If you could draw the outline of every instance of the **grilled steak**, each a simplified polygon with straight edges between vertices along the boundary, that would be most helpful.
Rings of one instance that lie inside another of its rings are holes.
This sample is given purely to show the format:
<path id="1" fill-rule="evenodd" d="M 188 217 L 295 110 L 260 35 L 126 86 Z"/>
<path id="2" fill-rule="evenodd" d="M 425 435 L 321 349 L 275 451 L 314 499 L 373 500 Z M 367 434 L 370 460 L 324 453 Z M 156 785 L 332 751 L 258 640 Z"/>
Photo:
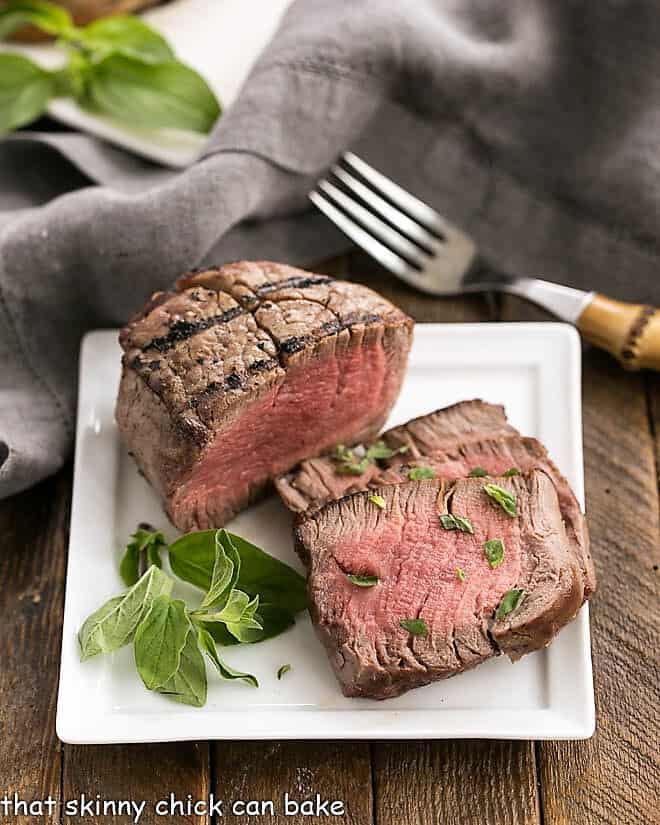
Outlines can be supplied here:
<path id="1" fill-rule="evenodd" d="M 543 469 L 554 483 L 569 540 L 575 545 L 575 554 L 581 567 L 586 599 L 595 588 L 595 574 L 589 550 L 589 538 L 585 520 L 570 485 L 553 463 L 544 447 L 538 440 L 521 436 L 507 421 L 502 407 L 474 400 L 462 402 L 410 421 L 384 433 L 381 437 L 391 449 L 404 447 L 406 451 L 383 461 L 370 463 L 365 472 L 359 475 L 342 474 L 336 461 L 331 454 L 304 461 L 294 470 L 276 481 L 278 492 L 289 508 L 303 515 L 309 515 L 328 502 L 357 491 L 377 488 L 385 484 L 399 484 L 407 480 L 411 466 L 432 467 L 438 476 L 448 481 L 466 477 L 474 468 L 480 468 L 490 475 L 498 475 L 512 468 L 525 472 L 538 468 Z"/>
<path id="2" fill-rule="evenodd" d="M 155 294 L 145 308 L 122 329 L 123 369 L 116 412 L 120 435 L 143 473 L 163 498 L 172 523 L 183 530 L 221 526 L 264 491 L 270 481 L 306 457 L 322 452 L 341 441 L 348 443 L 372 439 L 380 429 L 399 391 L 412 338 L 412 320 L 369 288 L 269 262 L 242 262 L 184 276 L 172 292 Z"/>
<path id="3" fill-rule="evenodd" d="M 331 503 L 299 522 L 296 528 L 297 549 L 307 561 L 310 610 L 318 634 L 325 647 L 345 695 L 384 699 L 466 670 L 495 655 L 505 653 L 514 660 L 549 643 L 561 627 L 574 617 L 584 601 L 585 582 L 575 543 L 567 537 L 555 485 L 543 470 L 534 470 L 525 475 L 496 479 L 468 478 L 447 485 L 438 479 L 387 485 L 377 491 L 385 502 L 382 510 L 365 491 Z M 511 518 L 483 489 L 492 480 L 516 496 L 517 516 Z M 490 566 L 483 543 L 496 537 L 504 543 L 504 555 L 499 566 Z M 474 533 L 443 528 L 439 515 L 447 513 L 469 519 Z M 366 588 L 351 581 L 348 575 L 377 577 L 377 583 Z M 511 591 L 524 591 L 516 606 Z M 512 610 L 505 614 L 507 599 Z"/>

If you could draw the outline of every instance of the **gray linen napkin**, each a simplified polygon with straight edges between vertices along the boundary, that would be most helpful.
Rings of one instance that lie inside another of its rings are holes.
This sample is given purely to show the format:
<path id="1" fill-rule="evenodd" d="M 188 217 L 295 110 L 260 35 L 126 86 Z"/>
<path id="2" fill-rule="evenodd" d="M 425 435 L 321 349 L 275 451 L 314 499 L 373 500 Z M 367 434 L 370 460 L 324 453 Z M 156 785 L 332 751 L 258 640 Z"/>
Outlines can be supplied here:
<path id="1" fill-rule="evenodd" d="M 72 448 L 77 353 L 81 336 L 87 329 L 121 323 L 156 289 L 166 287 L 181 271 L 204 262 L 269 257 L 303 264 L 340 249 L 346 242 L 321 216 L 311 213 L 304 194 L 340 151 L 350 147 L 471 232 L 500 268 L 605 291 L 616 297 L 657 302 L 660 291 L 656 274 L 660 237 L 660 10 L 654 0 L 583 2 L 561 0 L 298 0 L 289 10 L 276 37 L 259 60 L 236 103 L 218 123 L 202 161 L 181 173 L 161 168 L 86 136 L 62 132 L 17 134 L 0 144 L 0 497 L 15 493 L 60 468 Z"/>

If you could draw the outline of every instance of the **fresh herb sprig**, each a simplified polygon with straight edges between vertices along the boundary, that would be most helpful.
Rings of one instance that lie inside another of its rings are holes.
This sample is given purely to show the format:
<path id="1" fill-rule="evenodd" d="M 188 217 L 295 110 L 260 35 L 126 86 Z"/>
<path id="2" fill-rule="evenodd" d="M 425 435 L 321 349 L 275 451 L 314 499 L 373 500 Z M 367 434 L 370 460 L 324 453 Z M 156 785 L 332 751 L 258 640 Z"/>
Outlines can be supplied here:
<path id="1" fill-rule="evenodd" d="M 207 680 L 204 656 L 209 659 L 223 680 L 242 680 L 258 688 L 258 682 L 254 675 L 231 669 L 218 654 L 217 645 L 259 642 L 280 633 L 294 623 L 294 615 L 305 607 L 305 579 L 294 570 L 245 540 L 224 530 L 190 533 L 167 547 L 171 570 L 176 575 L 206 591 L 198 608 L 191 609 L 180 599 L 172 598 L 173 579 L 162 571 L 160 553 L 166 546 L 162 533 L 142 524 L 132 536 L 121 563 L 121 572 L 125 582 L 136 580 L 126 592 L 109 600 L 84 622 L 78 636 L 83 660 L 133 644 L 136 668 L 147 689 L 169 696 L 176 701 L 198 707 L 206 702 Z"/>
<path id="2" fill-rule="evenodd" d="M 0 135 L 30 123 L 42 115 L 53 97 L 73 97 L 83 108 L 141 127 L 179 129 L 202 133 L 209 132 L 221 113 L 220 103 L 204 79 L 195 71 L 179 61 L 167 41 L 157 32 L 137 17 L 120 15 L 98 20 L 84 27 L 76 27 L 68 11 L 45 0 L 9 0 L 0 9 L 0 40 L 28 23 L 56 38 L 66 57 L 65 66 L 56 70 L 45 70 L 24 56 L 11 53 L 0 53 Z"/>

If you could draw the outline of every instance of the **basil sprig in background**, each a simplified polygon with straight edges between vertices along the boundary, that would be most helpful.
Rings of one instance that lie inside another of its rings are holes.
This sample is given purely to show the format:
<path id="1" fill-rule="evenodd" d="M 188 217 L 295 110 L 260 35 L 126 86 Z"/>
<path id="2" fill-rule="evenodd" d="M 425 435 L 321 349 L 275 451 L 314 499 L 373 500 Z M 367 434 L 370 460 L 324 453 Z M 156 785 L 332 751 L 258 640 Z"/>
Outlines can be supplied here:
<path id="1" fill-rule="evenodd" d="M 136 668 L 146 688 L 168 696 L 178 702 L 200 707 L 206 703 L 207 680 L 204 656 L 209 659 L 222 680 L 240 679 L 258 688 L 256 676 L 232 669 L 219 655 L 217 645 L 259 642 L 277 635 L 294 623 L 294 615 L 306 607 L 304 578 L 294 570 L 245 540 L 224 530 L 196 532 L 182 537 L 168 547 L 162 534 L 147 525 L 141 525 L 128 543 L 120 568 L 121 575 L 129 590 L 109 600 L 85 620 L 78 634 L 82 660 L 133 644 Z M 183 600 L 172 597 L 173 579 L 162 570 L 161 551 L 166 549 L 169 555 L 170 568 L 176 576 L 206 591 L 198 607 L 190 609 Z"/>
<path id="2" fill-rule="evenodd" d="M 220 115 L 220 105 L 212 90 L 199 74 L 179 61 L 165 39 L 139 18 L 131 16 L 115 16 L 96 21 L 84 27 L 76 27 L 69 13 L 61 7 L 42 0 L 9 0 L 0 10 L 0 40 L 24 24 L 31 24 L 57 38 L 57 43 L 67 55 L 67 61 L 62 69 L 48 71 L 22 55 L 10 53 L 0 53 L 0 135 L 31 122 L 43 114 L 50 99 L 65 96 L 72 97 L 85 109 L 139 126 L 154 128 L 171 128 L 207 133 Z"/>

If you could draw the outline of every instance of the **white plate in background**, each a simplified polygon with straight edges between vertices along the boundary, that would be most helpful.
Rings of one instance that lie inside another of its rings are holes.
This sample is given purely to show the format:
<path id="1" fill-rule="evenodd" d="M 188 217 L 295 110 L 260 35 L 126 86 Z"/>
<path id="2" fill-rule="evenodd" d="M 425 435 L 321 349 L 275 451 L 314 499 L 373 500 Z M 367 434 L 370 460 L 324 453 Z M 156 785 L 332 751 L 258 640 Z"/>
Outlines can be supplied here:
<path id="1" fill-rule="evenodd" d="M 455 677 L 382 702 L 343 697 L 308 617 L 302 614 L 292 629 L 270 641 L 222 650 L 229 665 L 256 674 L 261 686 L 256 690 L 240 682 L 222 682 L 210 672 L 207 706 L 195 710 L 145 690 L 133 665 L 131 647 L 81 663 L 76 635 L 86 616 L 123 588 L 117 568 L 128 535 L 144 520 L 175 536 L 155 495 L 120 444 L 113 415 L 120 370 L 120 350 L 115 331 L 88 334 L 82 344 L 73 498 L 57 720 L 58 737 L 69 743 L 96 743 L 223 739 L 587 738 L 594 731 L 594 704 L 587 606 L 547 649 L 527 656 L 514 665 L 503 656 Z M 426 324 L 418 326 L 402 393 L 388 423 L 388 427 L 459 400 L 478 397 L 505 405 L 511 423 L 525 434 L 541 438 L 584 506 L 580 382 L 580 344 L 575 329 L 563 324 Z M 301 570 L 292 547 L 290 515 L 275 496 L 235 518 L 229 528 Z M 293 669 L 279 682 L 275 673 L 286 662 Z M 179 593 L 199 597 L 200 591 L 177 585 Z"/>
<path id="2" fill-rule="evenodd" d="M 167 38 L 179 59 L 193 67 L 205 78 L 220 100 L 225 109 L 232 103 L 255 60 L 274 33 L 291 0 L 175 0 L 171 3 L 146 12 L 141 16 Z M 56 98 L 48 104 L 48 113 L 55 119 L 69 126 L 91 134 L 168 166 L 183 167 L 197 159 L 206 142 L 206 136 L 184 131 L 133 127 L 109 117 L 88 113 L 70 98 Z M 0 47 L 24 54 L 50 70 L 62 64 L 62 50 L 53 44 L 29 45 L 1 43 Z"/>

